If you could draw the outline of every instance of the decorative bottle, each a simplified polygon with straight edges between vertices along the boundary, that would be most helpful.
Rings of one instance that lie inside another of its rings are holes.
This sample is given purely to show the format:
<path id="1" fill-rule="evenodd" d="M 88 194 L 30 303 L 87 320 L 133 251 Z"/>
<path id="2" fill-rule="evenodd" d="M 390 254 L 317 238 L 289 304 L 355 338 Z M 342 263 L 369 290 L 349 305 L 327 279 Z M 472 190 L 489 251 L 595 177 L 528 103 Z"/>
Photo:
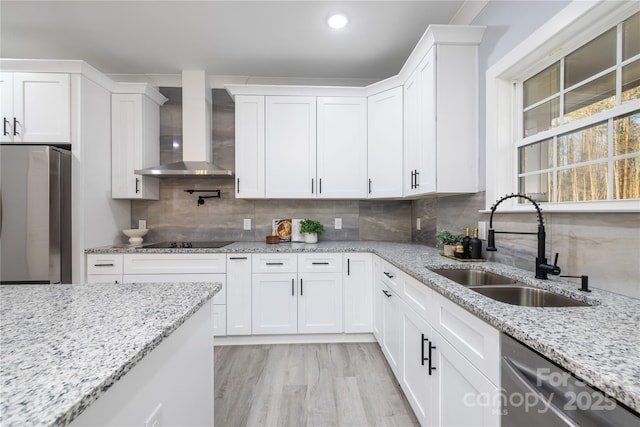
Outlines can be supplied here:
<path id="1" fill-rule="evenodd" d="M 465 236 L 462 240 L 463 254 L 463 258 L 471 258 L 470 253 L 470 239 L 471 241 L 470 232 L 470 228 L 466 226 L 465 231 Z"/>
<path id="2" fill-rule="evenodd" d="M 473 238 L 469 242 L 470 258 L 475 259 L 482 259 L 482 241 L 478 237 L 478 229 L 476 228 L 473 233 Z"/>

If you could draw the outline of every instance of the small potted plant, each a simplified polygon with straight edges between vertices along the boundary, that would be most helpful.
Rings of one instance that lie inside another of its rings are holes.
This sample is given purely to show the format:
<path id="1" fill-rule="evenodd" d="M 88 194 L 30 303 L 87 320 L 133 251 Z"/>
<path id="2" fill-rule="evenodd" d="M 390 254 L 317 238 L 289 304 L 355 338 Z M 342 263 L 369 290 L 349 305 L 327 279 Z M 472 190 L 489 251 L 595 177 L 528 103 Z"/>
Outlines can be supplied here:
<path id="1" fill-rule="evenodd" d="M 318 234 L 324 233 L 324 227 L 320 222 L 313 220 L 307 219 L 303 219 L 300 223 L 300 233 L 304 234 L 304 239 L 305 243 L 317 243 L 318 239 Z"/>
<path id="2" fill-rule="evenodd" d="M 436 240 L 437 246 L 442 246 L 444 251 L 444 255 L 450 256 L 454 257 L 454 250 L 455 246 L 461 243 L 463 238 L 462 234 L 455 234 L 450 232 L 446 230 L 442 230 L 436 234 Z"/>

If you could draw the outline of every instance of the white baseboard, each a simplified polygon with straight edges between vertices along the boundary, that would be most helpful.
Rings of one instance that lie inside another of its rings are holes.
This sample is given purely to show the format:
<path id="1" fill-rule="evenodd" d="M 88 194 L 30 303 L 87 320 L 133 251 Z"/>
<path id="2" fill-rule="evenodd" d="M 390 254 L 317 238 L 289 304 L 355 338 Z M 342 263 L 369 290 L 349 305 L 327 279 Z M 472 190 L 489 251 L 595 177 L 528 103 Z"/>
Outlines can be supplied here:
<path id="1" fill-rule="evenodd" d="M 376 342 L 374 335 L 371 333 L 361 333 L 357 334 L 311 334 L 289 335 L 260 335 L 238 336 L 218 336 L 214 337 L 214 346 L 235 345 L 281 344 L 297 344 L 320 343 L 349 343 Z"/>

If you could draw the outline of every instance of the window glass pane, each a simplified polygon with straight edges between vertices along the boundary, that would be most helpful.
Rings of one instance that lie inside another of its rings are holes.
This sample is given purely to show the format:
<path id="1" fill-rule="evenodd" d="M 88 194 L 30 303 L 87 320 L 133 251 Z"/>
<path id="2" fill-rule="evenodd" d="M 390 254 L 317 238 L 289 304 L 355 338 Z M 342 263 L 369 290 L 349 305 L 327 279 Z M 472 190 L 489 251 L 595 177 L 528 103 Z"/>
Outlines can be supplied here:
<path id="1" fill-rule="evenodd" d="M 558 137 L 557 146 L 557 167 L 565 166 L 573 164 L 591 161 L 608 157 L 607 124 L 602 124 L 587 128 L 568 134 L 563 135 Z"/>
<path id="2" fill-rule="evenodd" d="M 555 98 L 536 107 L 524 113 L 523 122 L 524 120 L 524 136 L 526 137 L 549 129 L 553 127 L 558 126 L 560 113 L 559 98 Z"/>
<path id="3" fill-rule="evenodd" d="M 558 171 L 558 202 L 590 201 L 595 200 L 607 200 L 608 176 L 608 163 L 600 163 Z"/>
<path id="4" fill-rule="evenodd" d="M 640 156 L 626 159 L 618 160 L 614 162 L 614 199 L 635 199 L 640 198 Z"/>
<path id="5" fill-rule="evenodd" d="M 623 22 L 623 42 L 622 40 L 623 61 L 628 59 L 640 53 L 640 13 L 637 13 Z"/>
<path id="6" fill-rule="evenodd" d="M 564 87 L 568 88 L 616 64 L 616 29 L 615 27 L 565 57 L 565 83 Z"/>
<path id="7" fill-rule="evenodd" d="M 565 123 L 591 116 L 615 106 L 615 71 L 568 92 L 565 96 Z"/>
<path id="8" fill-rule="evenodd" d="M 519 178 L 519 193 L 528 195 L 537 202 L 548 202 L 553 201 L 552 176 L 550 172 L 540 174 L 532 175 Z"/>
<path id="9" fill-rule="evenodd" d="M 560 63 L 557 62 L 526 81 L 525 81 L 523 86 L 524 92 L 524 106 L 525 108 L 542 100 L 549 97 L 554 94 L 558 93 L 560 89 Z"/>
<path id="10" fill-rule="evenodd" d="M 622 155 L 636 152 L 640 152 L 640 113 L 636 113 L 615 119 L 614 124 L 614 155 Z"/>
<path id="11" fill-rule="evenodd" d="M 552 168 L 553 152 L 552 140 L 550 139 L 526 146 L 518 148 L 519 168 L 519 173 L 523 173 Z"/>
<path id="12" fill-rule="evenodd" d="M 640 98 L 640 59 L 627 65 L 622 68 L 622 100 L 623 102 L 628 100 Z"/>

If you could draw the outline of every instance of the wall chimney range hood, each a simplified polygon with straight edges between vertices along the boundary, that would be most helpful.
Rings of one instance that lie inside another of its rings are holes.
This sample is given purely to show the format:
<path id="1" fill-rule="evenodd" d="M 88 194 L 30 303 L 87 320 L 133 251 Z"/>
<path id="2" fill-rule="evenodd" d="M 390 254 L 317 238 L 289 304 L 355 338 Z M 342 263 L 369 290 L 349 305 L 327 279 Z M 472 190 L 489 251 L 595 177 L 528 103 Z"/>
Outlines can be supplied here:
<path id="1" fill-rule="evenodd" d="M 211 163 L 211 133 L 212 99 L 211 91 L 208 87 L 204 70 L 182 70 L 182 90 L 183 104 L 182 108 L 183 130 L 183 157 L 182 161 L 134 171 L 138 174 L 159 177 L 233 177 L 233 172 Z"/>

